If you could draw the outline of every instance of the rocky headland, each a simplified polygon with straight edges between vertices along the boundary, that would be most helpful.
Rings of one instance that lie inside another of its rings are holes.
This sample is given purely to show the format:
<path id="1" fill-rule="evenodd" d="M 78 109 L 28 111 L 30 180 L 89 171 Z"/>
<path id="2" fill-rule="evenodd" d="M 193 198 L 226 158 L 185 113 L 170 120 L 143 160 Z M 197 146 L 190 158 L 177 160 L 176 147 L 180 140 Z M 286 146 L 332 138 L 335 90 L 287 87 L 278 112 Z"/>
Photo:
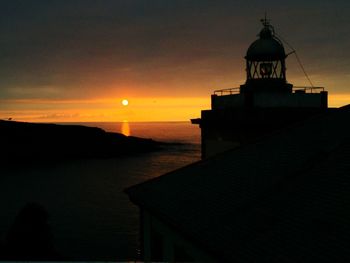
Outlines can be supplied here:
<path id="1" fill-rule="evenodd" d="M 101 158 L 120 157 L 135 154 L 149 152 L 159 150 L 162 144 L 151 139 L 138 138 L 117 133 L 107 132 L 99 128 L 76 125 L 64 125 L 20 122 L 0 120 L 0 136 L 1 140 L 0 157 L 4 160 L 24 160 L 28 161 L 39 160 L 53 160 L 83 158 Z"/>

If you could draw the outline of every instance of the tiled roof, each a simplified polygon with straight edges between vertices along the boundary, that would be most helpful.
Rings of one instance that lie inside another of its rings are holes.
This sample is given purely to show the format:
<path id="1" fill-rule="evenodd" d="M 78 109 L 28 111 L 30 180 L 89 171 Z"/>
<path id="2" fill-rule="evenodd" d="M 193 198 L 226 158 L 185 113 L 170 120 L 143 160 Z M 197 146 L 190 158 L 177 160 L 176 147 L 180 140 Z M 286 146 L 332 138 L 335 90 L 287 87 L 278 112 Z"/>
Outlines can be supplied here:
<path id="1" fill-rule="evenodd" d="M 184 236 L 221 260 L 244 262 L 296 262 L 350 260 L 350 107 L 344 107 L 334 112 L 316 117 L 258 141 L 190 165 L 141 184 L 128 188 L 126 191 L 132 201 L 148 210 Z"/>

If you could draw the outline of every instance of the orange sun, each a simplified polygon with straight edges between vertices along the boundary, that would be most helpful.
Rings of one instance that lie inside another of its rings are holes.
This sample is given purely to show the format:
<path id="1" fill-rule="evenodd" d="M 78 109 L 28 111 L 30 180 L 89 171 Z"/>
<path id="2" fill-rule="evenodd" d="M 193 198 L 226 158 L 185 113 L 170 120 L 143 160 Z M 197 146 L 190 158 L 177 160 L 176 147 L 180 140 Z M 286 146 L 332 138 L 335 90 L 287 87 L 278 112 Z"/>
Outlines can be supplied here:
<path id="1" fill-rule="evenodd" d="M 122 103 L 123 106 L 128 106 L 129 105 L 129 101 L 127 99 L 123 99 L 121 103 Z"/>

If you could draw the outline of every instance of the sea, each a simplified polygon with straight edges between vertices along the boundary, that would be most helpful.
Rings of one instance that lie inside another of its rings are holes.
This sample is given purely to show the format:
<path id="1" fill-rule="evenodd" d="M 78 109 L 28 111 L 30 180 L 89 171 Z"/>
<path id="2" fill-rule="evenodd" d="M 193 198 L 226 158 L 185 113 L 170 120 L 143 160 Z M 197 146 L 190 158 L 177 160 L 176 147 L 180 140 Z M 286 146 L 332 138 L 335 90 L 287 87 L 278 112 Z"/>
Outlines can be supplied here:
<path id="1" fill-rule="evenodd" d="M 139 212 L 137 207 L 131 203 L 124 191 L 128 187 L 142 182 L 195 162 L 200 159 L 200 131 L 199 127 L 188 122 L 143 122 L 93 123 L 60 123 L 61 125 L 74 124 L 101 128 L 107 131 L 122 133 L 128 136 L 134 136 L 153 139 L 157 141 L 173 143 L 166 146 L 160 151 L 118 158 L 65 161 L 49 163 L 22 164 L 18 163 L 12 167 L 0 168 L 0 205 L 1 209 L 0 224 L 0 242 L 4 241 L 7 232 L 14 221 L 17 214 L 26 203 L 35 202 L 43 205 L 49 214 L 49 221 L 54 238 L 54 245 L 59 254 L 67 260 L 103 260 L 122 261 L 139 259 Z"/>

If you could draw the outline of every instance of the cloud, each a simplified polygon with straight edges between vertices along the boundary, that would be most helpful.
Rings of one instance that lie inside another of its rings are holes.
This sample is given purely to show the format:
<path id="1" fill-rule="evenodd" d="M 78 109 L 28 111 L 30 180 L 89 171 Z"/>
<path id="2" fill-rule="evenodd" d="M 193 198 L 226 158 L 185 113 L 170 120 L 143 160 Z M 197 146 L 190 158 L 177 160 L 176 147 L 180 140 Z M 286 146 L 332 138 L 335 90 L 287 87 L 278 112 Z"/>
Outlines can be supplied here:
<path id="1" fill-rule="evenodd" d="M 343 1 L 328 2 L 322 1 L 301 2 L 297 1 L 286 3 L 282 6 L 276 1 L 247 1 L 165 0 L 114 0 L 30 1 L 7 0 L 2 2 L 0 13 L 2 37 L 0 41 L 0 98 L 58 98 L 67 99 L 120 96 L 126 93 L 141 96 L 165 95 L 180 96 L 190 93 L 200 96 L 210 94 L 211 90 L 230 85 L 239 85 L 239 81 L 244 80 L 244 53 L 260 29 L 258 19 L 267 11 L 278 31 L 297 49 L 307 67 L 311 70 L 311 74 L 336 74 L 349 71 L 349 45 L 350 38 L 347 33 L 350 23 L 347 11 L 350 3 Z M 294 73 L 297 78 L 301 73 Z"/>

